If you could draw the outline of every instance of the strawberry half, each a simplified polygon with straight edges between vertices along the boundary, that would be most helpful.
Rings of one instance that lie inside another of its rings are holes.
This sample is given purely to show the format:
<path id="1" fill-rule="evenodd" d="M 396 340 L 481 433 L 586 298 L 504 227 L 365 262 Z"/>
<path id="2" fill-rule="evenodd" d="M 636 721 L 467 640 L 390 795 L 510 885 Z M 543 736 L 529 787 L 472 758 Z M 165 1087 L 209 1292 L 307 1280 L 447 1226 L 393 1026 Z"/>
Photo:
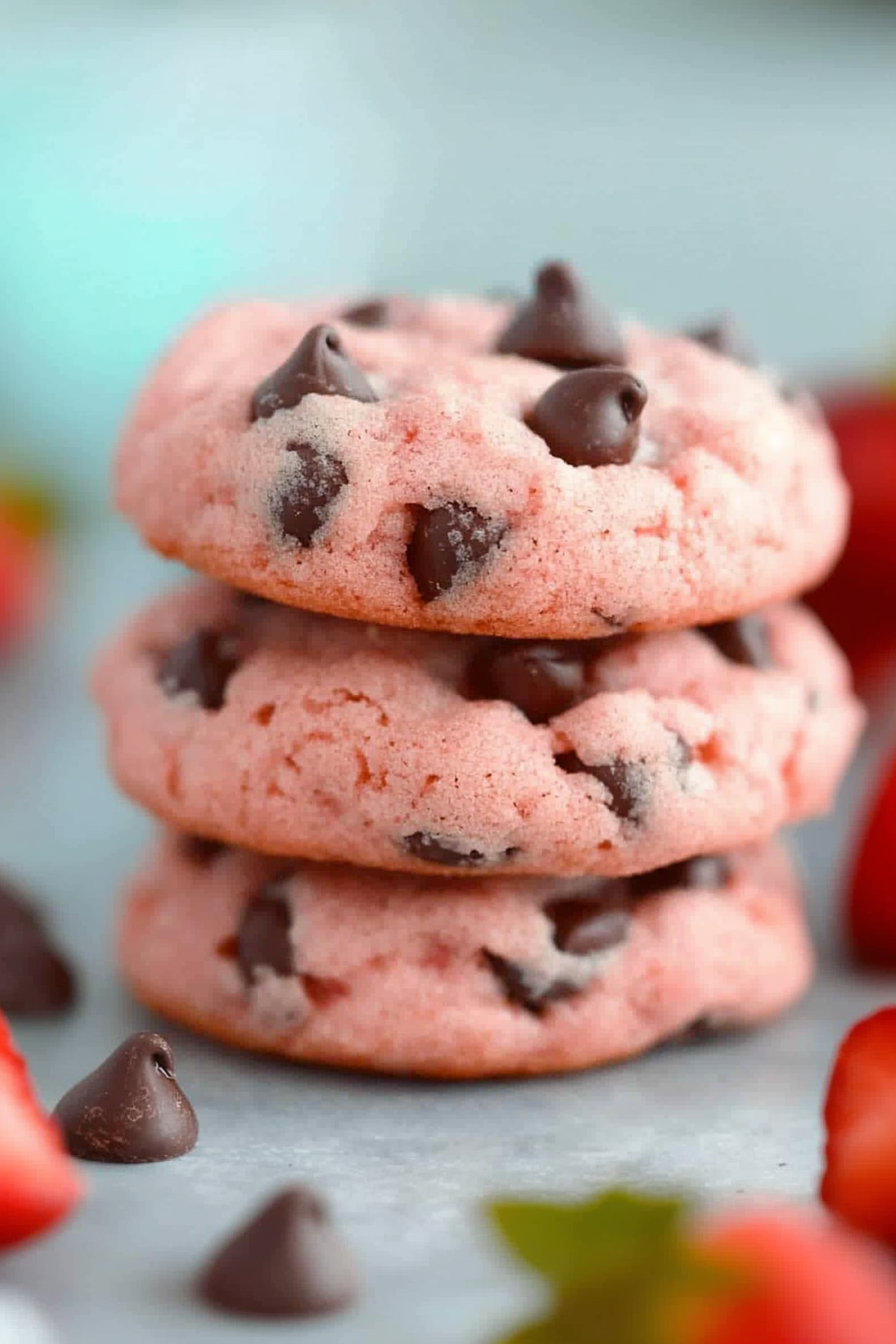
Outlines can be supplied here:
<path id="1" fill-rule="evenodd" d="M 871 811 L 859 849 L 848 892 L 846 911 L 846 934 L 855 961 L 870 968 L 896 969 L 896 887 L 893 882 L 896 871 L 896 757 L 893 757 Z"/>
<path id="2" fill-rule="evenodd" d="M 820 1189 L 821 1200 L 843 1221 L 896 1249 L 896 1006 L 882 1010 L 856 1024 L 842 1042 L 834 1064 L 823 1114 L 827 1131 L 826 1166 Z"/>
<path id="3" fill-rule="evenodd" d="M 5 1020 L 0 1014 L 0 1249 L 10 1247 L 47 1229 L 68 1214 L 82 1197 L 83 1186 L 75 1165 L 67 1155 L 57 1128 L 42 1112 L 34 1095 L 24 1061 L 15 1049 Z"/>

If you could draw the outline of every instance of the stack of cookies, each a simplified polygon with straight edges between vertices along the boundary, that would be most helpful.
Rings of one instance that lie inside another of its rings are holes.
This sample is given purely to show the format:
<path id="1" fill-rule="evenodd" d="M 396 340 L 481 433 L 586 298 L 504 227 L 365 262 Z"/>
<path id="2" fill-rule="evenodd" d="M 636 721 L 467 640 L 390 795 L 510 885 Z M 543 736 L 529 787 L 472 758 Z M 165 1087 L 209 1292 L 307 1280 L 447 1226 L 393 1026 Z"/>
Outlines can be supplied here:
<path id="1" fill-rule="evenodd" d="M 685 1033 L 753 1024 L 778 1013 L 804 989 L 812 967 L 798 880 L 773 832 L 828 807 L 862 725 L 844 661 L 812 614 L 790 600 L 824 576 L 843 543 L 848 502 L 829 435 L 810 403 L 752 364 L 724 325 L 683 337 L 615 323 L 568 265 L 541 268 L 532 297 L 518 305 L 460 298 L 305 304 L 243 303 L 205 317 L 168 352 L 141 396 L 119 451 L 116 499 L 147 543 L 204 575 L 155 602 L 100 657 L 94 688 L 107 720 L 111 767 L 120 786 L 168 827 L 127 892 L 117 943 L 122 972 L 138 998 L 160 1012 L 234 1044 L 329 1064 L 451 1077 L 577 1069 L 630 1055 Z"/>

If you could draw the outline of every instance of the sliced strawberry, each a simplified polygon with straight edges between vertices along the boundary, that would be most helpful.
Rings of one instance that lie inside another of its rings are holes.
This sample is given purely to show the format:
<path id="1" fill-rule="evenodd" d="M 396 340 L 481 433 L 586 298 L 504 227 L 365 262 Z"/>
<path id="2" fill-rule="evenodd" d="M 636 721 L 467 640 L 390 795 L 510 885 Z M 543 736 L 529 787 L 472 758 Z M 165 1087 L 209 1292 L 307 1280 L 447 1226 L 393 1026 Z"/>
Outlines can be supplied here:
<path id="1" fill-rule="evenodd" d="M 67 1155 L 56 1127 L 41 1111 L 32 1090 L 25 1063 L 15 1049 L 5 1020 L 0 1015 L 0 1249 L 14 1245 L 50 1227 L 69 1213 L 82 1196 L 83 1186 L 75 1165 Z"/>
<path id="2" fill-rule="evenodd" d="M 860 846 L 848 891 L 846 911 L 846 929 L 849 946 L 856 961 L 871 968 L 896 969 L 896 826 L 896 756 L 889 764 L 880 790 L 873 805 Z"/>
<path id="3" fill-rule="evenodd" d="M 842 1042 L 832 1072 L 823 1115 L 827 1130 L 826 1165 L 820 1192 L 822 1201 L 845 1222 L 896 1249 L 896 1006 L 880 1011 L 856 1024 Z"/>
<path id="4" fill-rule="evenodd" d="M 896 1340 L 896 1274 L 875 1249 L 846 1230 L 793 1210 L 780 1209 L 732 1216 L 710 1227 L 700 1239 L 709 1249 L 741 1266 L 747 1288 L 718 1305 L 710 1322 L 699 1329 L 693 1344 L 881 1344 Z"/>

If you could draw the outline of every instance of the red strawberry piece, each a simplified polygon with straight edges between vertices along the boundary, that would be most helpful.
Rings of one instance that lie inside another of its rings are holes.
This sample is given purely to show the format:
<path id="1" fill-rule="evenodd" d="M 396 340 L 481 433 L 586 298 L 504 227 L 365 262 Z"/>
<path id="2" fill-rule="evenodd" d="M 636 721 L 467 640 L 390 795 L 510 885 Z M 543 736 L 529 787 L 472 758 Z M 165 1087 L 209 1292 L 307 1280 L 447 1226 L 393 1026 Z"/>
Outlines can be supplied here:
<path id="1" fill-rule="evenodd" d="M 38 542 L 18 531 L 0 509 L 0 654 L 30 627 L 40 609 L 45 588 L 45 561 Z"/>
<path id="2" fill-rule="evenodd" d="M 896 665 L 896 594 L 886 590 L 886 583 L 892 582 L 883 567 L 878 567 L 879 572 L 869 574 L 864 560 L 847 551 L 829 579 L 808 598 L 808 602 L 828 627 L 849 659 L 858 688 L 864 693 L 871 693 L 890 668 Z"/>
<path id="3" fill-rule="evenodd" d="M 0 1015 L 0 1250 L 12 1246 L 49 1228 L 69 1213 L 82 1197 L 83 1185 L 75 1165 L 66 1154 L 58 1129 L 42 1112 L 34 1095 L 24 1061 L 15 1049 L 5 1020 Z"/>
<path id="4" fill-rule="evenodd" d="M 822 406 L 839 448 L 842 467 L 852 490 L 853 510 L 848 553 L 860 560 L 869 572 L 877 570 L 891 593 L 896 592 L 896 391 L 871 385 L 834 389 L 822 394 Z"/>
<path id="5" fill-rule="evenodd" d="M 883 1344 L 896 1339 L 896 1274 L 876 1249 L 850 1232 L 804 1213 L 782 1208 L 731 1216 L 711 1226 L 700 1238 L 702 1244 L 742 1268 L 744 1290 L 722 1298 L 704 1327 L 688 1333 L 694 1344 Z"/>
<path id="6" fill-rule="evenodd" d="M 889 762 L 882 786 L 873 805 L 859 848 L 848 892 L 846 912 L 846 934 L 855 961 L 870 968 L 891 970 L 896 968 L 896 756 Z"/>
<path id="7" fill-rule="evenodd" d="M 841 1043 L 832 1072 L 823 1114 L 827 1131 L 826 1166 L 820 1189 L 821 1200 L 846 1224 L 877 1238 L 896 1250 L 896 1006 L 880 1011 L 856 1024 Z"/>

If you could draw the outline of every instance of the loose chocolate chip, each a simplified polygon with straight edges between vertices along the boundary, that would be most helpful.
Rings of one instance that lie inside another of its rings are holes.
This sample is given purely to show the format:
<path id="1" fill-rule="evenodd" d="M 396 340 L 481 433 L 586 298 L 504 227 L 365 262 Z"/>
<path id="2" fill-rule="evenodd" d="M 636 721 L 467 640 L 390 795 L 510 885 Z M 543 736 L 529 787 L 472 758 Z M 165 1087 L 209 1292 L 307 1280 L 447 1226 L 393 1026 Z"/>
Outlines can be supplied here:
<path id="1" fill-rule="evenodd" d="M 428 832 L 418 831 L 401 838 L 400 844 L 406 853 L 423 861 L 449 867 L 481 867 L 489 862 L 488 856 L 482 851 L 470 846 L 465 847 L 465 842 L 439 838 Z M 503 861 L 511 857 L 517 852 L 515 848 L 507 848 L 497 861 Z"/>
<path id="2" fill-rule="evenodd" d="M 199 867 L 208 867 L 228 848 L 223 843 L 198 836 L 185 836 L 181 837 L 180 845 L 181 851 L 186 859 Z"/>
<path id="3" fill-rule="evenodd" d="M 643 382 L 626 369 L 608 365 L 571 372 L 551 385 L 538 401 L 527 419 L 528 426 L 544 439 L 552 454 L 574 466 L 596 467 L 612 464 L 625 464 L 633 460 L 638 446 L 641 414 L 647 401 L 647 390 Z"/>
<path id="4" fill-rule="evenodd" d="M 767 624 L 760 616 L 748 616 L 735 620 L 722 622 L 702 627 L 702 633 L 709 638 L 723 656 L 734 663 L 761 669 L 769 668 L 772 662 Z"/>
<path id="5" fill-rule="evenodd" d="M 360 1279 L 352 1254 L 337 1231 L 322 1200 L 308 1188 L 294 1184 L 273 1198 L 217 1251 L 200 1278 L 199 1289 L 203 1297 L 216 1308 L 236 1314 L 274 1318 L 313 1317 L 344 1309 L 353 1303 L 360 1293 Z"/>
<path id="6" fill-rule="evenodd" d="M 586 773 L 598 780 L 609 791 L 611 810 L 623 820 L 639 821 L 647 804 L 650 788 L 650 774 L 644 763 L 617 758 L 595 765 L 585 764 L 574 750 L 555 757 L 555 762 L 559 768 L 570 774 Z"/>
<path id="7" fill-rule="evenodd" d="M 587 956 L 607 950 L 625 941 L 631 924 L 630 901 L 623 884 L 611 882 L 598 887 L 596 895 L 557 899 L 544 906 L 544 913 L 554 926 L 553 939 L 559 949 L 572 955 Z"/>
<path id="8" fill-rule="evenodd" d="M 689 330 L 684 333 L 689 339 L 717 353 L 748 366 L 753 366 L 757 363 L 756 353 L 730 314 L 723 314 L 717 319 Z"/>
<path id="9" fill-rule="evenodd" d="M 334 503 L 348 483 L 348 477 L 344 467 L 338 458 L 304 442 L 291 442 L 285 446 L 289 456 L 274 502 L 274 513 L 278 526 L 285 537 L 293 539 L 303 548 L 310 547 L 314 539 L 329 520 Z"/>
<path id="10" fill-rule="evenodd" d="M 535 295 L 519 308 L 496 342 L 498 353 L 515 354 L 569 371 L 603 364 L 620 364 L 624 362 L 625 350 L 621 334 L 612 317 L 595 302 L 583 281 L 569 265 L 552 261 L 542 266 L 536 274 Z"/>
<path id="11" fill-rule="evenodd" d="M 294 408 L 309 394 L 340 396 L 363 402 L 375 402 L 377 398 L 363 372 L 346 353 L 341 337 L 333 327 L 318 325 L 309 330 L 288 360 L 259 385 L 252 397 L 251 420 L 271 417 L 281 410 Z"/>
<path id="12" fill-rule="evenodd" d="M 54 1112 L 70 1154 L 84 1160 L 129 1164 L 161 1161 L 184 1155 L 195 1146 L 199 1130 L 193 1108 L 177 1083 L 171 1046 L 163 1037 L 150 1031 L 132 1034 L 98 1068 L 73 1087 L 60 1101 Z"/>
<path id="13" fill-rule="evenodd" d="M 383 328 L 389 326 L 389 310 L 387 302 L 381 299 L 372 299 L 344 309 L 339 315 L 340 319 L 351 324 L 368 328 Z"/>
<path id="14" fill-rule="evenodd" d="M 483 564 L 491 551 L 499 544 L 506 531 L 504 523 L 486 517 L 471 505 L 461 502 L 450 502 L 436 508 L 419 508 L 407 552 L 408 566 L 423 601 L 428 603 L 448 592 L 458 582 L 467 582 Z"/>
<path id="15" fill-rule="evenodd" d="M 290 935 L 292 926 L 292 909 L 288 900 L 275 881 L 266 887 L 244 908 L 237 935 L 237 959 L 245 981 L 250 986 L 254 984 L 259 970 L 267 970 L 278 976 L 287 977 L 296 975 L 295 955 Z"/>
<path id="16" fill-rule="evenodd" d="M 202 707 L 209 710 L 219 710 L 224 702 L 226 686 L 239 665 L 238 638 L 232 633 L 210 630 L 201 630 L 195 632 L 166 655 L 159 668 L 158 679 L 166 695 L 172 698 L 186 694 L 194 695 Z"/>
<path id="17" fill-rule="evenodd" d="M 41 916 L 22 894 L 0 880 L 0 1011 L 13 1015 L 38 1016 L 61 1013 L 72 1005 L 76 997 L 76 982 L 72 970 L 50 941 Z"/>
<path id="18" fill-rule="evenodd" d="M 508 1000 L 522 1007 L 533 1015 L 540 1016 L 550 1004 L 573 996 L 581 991 L 582 986 L 571 981 L 562 979 L 545 982 L 524 966 L 484 948 L 482 952 L 487 965 L 500 982 Z"/>
<path id="19" fill-rule="evenodd" d="M 567 710 L 583 698 L 585 686 L 584 651 L 580 648 L 547 643 L 506 642 L 487 643 L 475 656 L 468 674 L 469 690 L 473 698 L 506 700 L 516 706 L 534 723 L 543 723 Z"/>
<path id="20" fill-rule="evenodd" d="M 697 889 L 713 889 L 725 887 L 731 878 L 731 865 L 726 857 L 708 855 L 695 857 L 645 873 L 629 877 L 625 880 L 632 898 L 639 899 L 680 888 Z"/>

